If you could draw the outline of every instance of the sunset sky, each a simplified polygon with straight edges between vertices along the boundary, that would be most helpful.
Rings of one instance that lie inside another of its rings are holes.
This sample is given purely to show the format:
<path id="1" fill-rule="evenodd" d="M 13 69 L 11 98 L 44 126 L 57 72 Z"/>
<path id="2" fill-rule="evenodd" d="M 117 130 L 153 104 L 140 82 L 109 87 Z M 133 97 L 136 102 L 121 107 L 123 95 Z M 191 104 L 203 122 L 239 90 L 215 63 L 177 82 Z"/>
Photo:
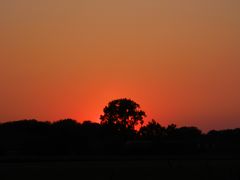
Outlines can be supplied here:
<path id="1" fill-rule="evenodd" d="M 0 0 L 0 122 L 30 118 L 53 121 L 65 118 L 72 118 L 80 121 L 87 120 L 98 122 L 104 106 L 111 100 L 124 97 L 130 98 L 139 103 L 148 116 L 146 120 L 154 119 L 163 125 L 174 123 L 180 126 L 197 126 L 203 130 L 232 128 L 240 127 L 240 0 L 235 0 L 93 0 Z"/>

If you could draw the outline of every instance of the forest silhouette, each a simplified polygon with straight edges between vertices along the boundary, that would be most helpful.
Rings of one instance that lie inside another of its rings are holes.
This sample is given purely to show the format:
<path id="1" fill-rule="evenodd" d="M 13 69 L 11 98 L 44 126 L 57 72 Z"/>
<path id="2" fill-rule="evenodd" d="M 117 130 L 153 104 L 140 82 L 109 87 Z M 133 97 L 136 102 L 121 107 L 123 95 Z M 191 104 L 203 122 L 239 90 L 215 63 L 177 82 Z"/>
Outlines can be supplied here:
<path id="1" fill-rule="evenodd" d="M 23 156 L 71 156 L 94 155 L 198 155 L 203 154 L 236 155 L 240 155 L 240 128 L 215 131 L 214 129 L 205 134 L 196 127 L 178 127 L 172 124 L 165 127 L 153 120 L 144 125 L 144 118 L 147 114 L 141 109 L 139 104 L 130 99 L 123 98 L 111 101 L 104 109 L 103 113 L 100 117 L 101 122 L 97 123 L 89 121 L 85 121 L 81 123 L 71 119 L 65 119 L 54 122 L 45 122 L 32 119 L 0 123 L 0 157 Z M 137 125 L 141 127 L 136 129 Z"/>

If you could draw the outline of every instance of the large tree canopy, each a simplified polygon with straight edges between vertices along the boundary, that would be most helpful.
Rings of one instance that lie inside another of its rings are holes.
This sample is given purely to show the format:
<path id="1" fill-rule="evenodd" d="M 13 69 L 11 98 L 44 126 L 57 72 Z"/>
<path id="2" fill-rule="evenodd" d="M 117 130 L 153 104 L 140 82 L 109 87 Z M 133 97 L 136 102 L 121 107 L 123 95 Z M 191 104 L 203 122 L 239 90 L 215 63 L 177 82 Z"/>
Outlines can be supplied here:
<path id="1" fill-rule="evenodd" d="M 110 102 L 109 103 L 103 110 L 104 114 L 100 116 L 101 124 L 111 126 L 116 128 L 119 130 L 124 130 L 128 129 L 130 130 L 134 130 L 137 125 L 140 124 L 142 125 L 144 121 L 143 120 L 144 116 L 145 118 L 146 116 L 145 112 L 140 109 L 140 105 L 133 101 L 133 100 L 125 98 L 121 98 L 123 99 L 117 99 Z"/>

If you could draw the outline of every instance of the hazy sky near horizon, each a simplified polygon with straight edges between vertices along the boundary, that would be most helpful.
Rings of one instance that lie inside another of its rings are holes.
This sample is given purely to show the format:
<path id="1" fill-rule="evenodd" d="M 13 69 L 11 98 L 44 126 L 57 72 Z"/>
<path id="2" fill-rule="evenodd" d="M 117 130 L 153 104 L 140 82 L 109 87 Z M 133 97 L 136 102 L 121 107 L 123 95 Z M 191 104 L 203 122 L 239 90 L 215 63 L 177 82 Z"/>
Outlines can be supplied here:
<path id="1" fill-rule="evenodd" d="M 5 121 L 28 118 L 36 118 L 42 120 L 56 120 L 64 118 L 73 118 L 79 120 L 89 120 L 97 121 L 105 105 L 112 99 L 123 97 L 131 98 L 140 104 L 142 108 L 148 115 L 148 119 L 155 119 L 164 125 L 174 123 L 180 126 L 187 125 L 194 125 L 206 130 L 214 128 L 218 129 L 240 127 L 240 0 L 182 0 L 84 0 L 21 0 L 0 0 L 0 7 L 0 121 Z"/>

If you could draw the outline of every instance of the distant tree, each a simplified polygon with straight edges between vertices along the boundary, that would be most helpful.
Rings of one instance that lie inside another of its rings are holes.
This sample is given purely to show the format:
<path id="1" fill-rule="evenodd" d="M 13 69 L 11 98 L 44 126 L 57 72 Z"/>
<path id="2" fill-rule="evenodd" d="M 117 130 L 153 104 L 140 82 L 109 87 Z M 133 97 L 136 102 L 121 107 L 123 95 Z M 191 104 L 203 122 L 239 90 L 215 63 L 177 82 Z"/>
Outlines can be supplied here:
<path id="1" fill-rule="evenodd" d="M 166 129 L 153 119 L 152 121 L 149 121 L 147 125 L 140 128 L 139 133 L 141 137 L 149 139 L 149 138 L 151 139 L 157 137 L 162 137 L 166 136 Z"/>
<path id="2" fill-rule="evenodd" d="M 99 138 L 99 135 L 101 131 L 101 125 L 98 123 L 93 122 L 89 121 L 84 121 L 81 125 L 81 129 L 82 133 L 86 134 L 84 135 L 90 137 Z"/>
<path id="3" fill-rule="evenodd" d="M 82 125 L 83 127 L 92 128 L 99 128 L 100 124 L 95 122 L 93 122 L 89 120 L 85 121 L 83 121 Z"/>
<path id="4" fill-rule="evenodd" d="M 71 119 L 62 119 L 64 120 L 60 120 L 53 123 L 54 126 L 64 127 L 68 127 L 77 126 L 78 124 L 79 123 L 75 120 Z"/>
<path id="5" fill-rule="evenodd" d="M 190 127 L 182 127 L 177 130 L 177 134 L 179 137 L 188 139 L 197 138 L 201 136 L 202 134 L 201 130 L 196 127 L 192 127 L 194 126 Z"/>
<path id="6" fill-rule="evenodd" d="M 192 127 L 184 127 L 176 128 L 178 127 L 174 124 L 170 124 L 172 125 L 168 125 L 167 129 L 166 127 L 166 132 L 168 137 L 173 137 L 177 139 L 181 138 L 186 139 L 190 139 L 200 137 L 202 134 L 201 130 L 196 127 L 190 126 Z"/>
<path id="7" fill-rule="evenodd" d="M 123 99 L 117 99 L 110 102 L 109 103 L 104 109 L 104 114 L 100 116 L 101 124 L 115 128 L 119 131 L 129 130 L 134 131 L 136 126 L 140 124 L 141 125 L 144 123 L 143 118 L 147 116 L 146 115 L 145 112 L 140 109 L 140 105 L 133 101 L 133 100 L 125 98 L 121 98 Z"/>
<path id="8" fill-rule="evenodd" d="M 166 130 L 167 136 L 171 137 L 176 135 L 177 127 L 175 124 L 171 124 L 167 126 Z"/>

